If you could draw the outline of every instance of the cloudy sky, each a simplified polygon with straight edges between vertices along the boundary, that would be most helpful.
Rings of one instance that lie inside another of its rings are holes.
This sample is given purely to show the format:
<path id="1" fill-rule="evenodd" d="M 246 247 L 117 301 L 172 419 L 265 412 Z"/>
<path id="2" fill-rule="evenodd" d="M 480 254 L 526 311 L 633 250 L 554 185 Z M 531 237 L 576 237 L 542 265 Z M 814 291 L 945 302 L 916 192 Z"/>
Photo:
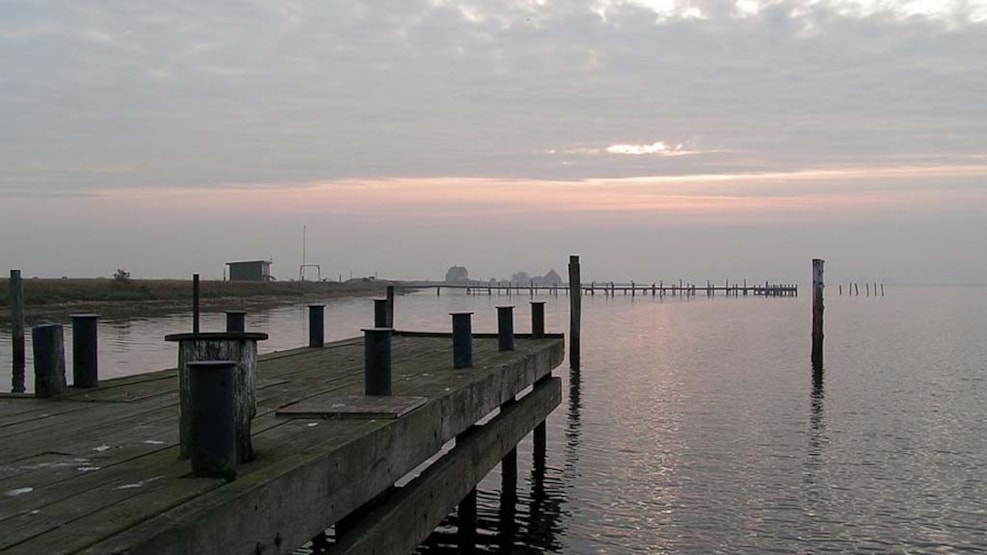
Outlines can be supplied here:
<path id="1" fill-rule="evenodd" d="M 225 260 L 272 258 L 280 279 L 296 277 L 302 256 L 302 226 L 308 229 L 308 263 L 321 264 L 324 275 L 440 278 L 451 264 L 465 265 L 476 279 L 563 268 L 569 254 L 581 254 L 586 279 L 807 280 L 811 257 L 824 257 L 832 279 L 880 280 L 890 283 L 987 283 L 987 0 L 403 0 L 155 1 L 0 0 L 0 260 L 30 276 L 99 276 L 123 267 L 137 277 L 221 276 Z"/>

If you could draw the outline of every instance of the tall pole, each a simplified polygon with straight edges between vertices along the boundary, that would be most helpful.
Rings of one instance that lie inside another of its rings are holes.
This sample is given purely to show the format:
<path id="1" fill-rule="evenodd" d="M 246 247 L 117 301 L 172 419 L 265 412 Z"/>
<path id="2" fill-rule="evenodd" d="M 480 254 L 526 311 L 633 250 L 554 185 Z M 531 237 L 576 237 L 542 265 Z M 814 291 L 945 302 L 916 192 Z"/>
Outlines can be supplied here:
<path id="1" fill-rule="evenodd" d="M 580 333 L 581 311 L 581 298 L 580 263 L 578 255 L 571 255 L 569 262 L 570 318 L 570 347 L 569 352 L 570 368 L 578 370 L 580 367 Z"/>
<path id="2" fill-rule="evenodd" d="M 198 273 L 194 273 L 193 276 L 193 333 L 199 333 L 200 327 L 200 277 Z"/>
<path id="3" fill-rule="evenodd" d="M 812 314 L 812 348 L 811 359 L 814 368 L 821 368 L 823 361 L 823 341 L 824 337 L 823 328 L 823 313 L 824 309 L 823 296 L 824 283 L 823 276 L 824 260 L 820 259 L 812 259 L 812 266 L 813 293 Z"/>
<path id="4" fill-rule="evenodd" d="M 17 393 L 25 393 L 25 368 L 26 364 L 25 349 L 25 337 L 24 306 L 23 287 L 20 270 L 10 270 L 9 292 L 12 322 L 12 392 Z"/>

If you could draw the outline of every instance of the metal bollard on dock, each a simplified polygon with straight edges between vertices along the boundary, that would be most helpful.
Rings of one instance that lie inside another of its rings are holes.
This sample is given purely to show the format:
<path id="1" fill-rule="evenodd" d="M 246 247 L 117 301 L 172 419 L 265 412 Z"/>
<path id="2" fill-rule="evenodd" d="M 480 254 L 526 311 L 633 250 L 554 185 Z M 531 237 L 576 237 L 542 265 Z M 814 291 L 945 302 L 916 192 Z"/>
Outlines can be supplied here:
<path id="1" fill-rule="evenodd" d="M 309 347 L 320 347 L 324 346 L 325 340 L 325 305 L 309 305 Z"/>
<path id="2" fill-rule="evenodd" d="M 94 314 L 71 314 L 73 344 L 72 348 L 73 358 L 73 386 L 83 388 L 98 387 L 98 315 Z"/>
<path id="3" fill-rule="evenodd" d="M 188 363 L 190 382 L 190 435 L 189 454 L 194 475 L 202 477 L 221 477 L 231 481 L 236 478 L 237 449 L 235 399 L 236 363 L 232 361 L 199 361 Z"/>
<path id="4" fill-rule="evenodd" d="M 245 332 L 245 321 L 246 311 L 226 311 L 226 332 Z"/>
<path id="5" fill-rule="evenodd" d="M 383 299 L 374 299 L 374 327 L 379 328 L 389 327 L 387 322 L 388 318 L 388 308 L 389 300 L 385 298 Z"/>
<path id="6" fill-rule="evenodd" d="M 498 345 L 499 351 L 513 351 L 515 346 L 514 336 L 513 313 L 514 305 L 507 305 L 505 306 L 497 306 L 498 320 Z"/>
<path id="7" fill-rule="evenodd" d="M 545 314 L 544 310 L 545 306 L 545 301 L 531 301 L 531 328 L 532 338 L 539 339 L 544 338 L 545 332 Z"/>
<path id="8" fill-rule="evenodd" d="M 473 312 L 451 312 L 452 319 L 453 351 L 453 365 L 455 369 L 469 368 L 473 366 L 472 324 L 471 319 Z"/>
<path id="9" fill-rule="evenodd" d="M 365 349 L 365 395 L 372 396 L 388 396 L 392 394 L 392 370 L 391 341 L 393 332 L 392 328 L 375 328 L 363 328 L 365 335 L 364 339 Z"/>

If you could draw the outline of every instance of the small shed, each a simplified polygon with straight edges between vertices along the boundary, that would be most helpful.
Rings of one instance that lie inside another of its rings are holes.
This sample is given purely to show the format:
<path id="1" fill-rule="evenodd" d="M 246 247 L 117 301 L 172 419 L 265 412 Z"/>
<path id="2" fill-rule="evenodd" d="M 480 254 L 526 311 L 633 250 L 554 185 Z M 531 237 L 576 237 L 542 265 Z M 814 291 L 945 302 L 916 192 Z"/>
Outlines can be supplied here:
<path id="1" fill-rule="evenodd" d="M 253 260 L 249 261 L 227 262 L 226 264 L 229 268 L 228 277 L 229 281 L 271 281 L 274 279 L 270 273 L 271 260 Z"/>

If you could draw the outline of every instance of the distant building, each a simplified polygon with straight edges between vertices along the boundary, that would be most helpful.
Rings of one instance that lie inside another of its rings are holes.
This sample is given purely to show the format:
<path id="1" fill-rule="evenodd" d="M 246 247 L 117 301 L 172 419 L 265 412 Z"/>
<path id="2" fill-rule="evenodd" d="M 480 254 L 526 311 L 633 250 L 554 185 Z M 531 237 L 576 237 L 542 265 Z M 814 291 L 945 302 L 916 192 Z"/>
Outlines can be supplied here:
<path id="1" fill-rule="evenodd" d="M 536 283 L 543 285 L 562 285 L 563 281 L 560 275 L 552 268 L 547 274 L 539 278 L 536 278 Z"/>
<path id="2" fill-rule="evenodd" d="M 255 260 L 249 261 L 230 262 L 226 263 L 229 268 L 228 276 L 229 281 L 272 281 L 275 279 L 270 273 L 271 260 Z"/>
<path id="3" fill-rule="evenodd" d="M 463 284 L 469 282 L 468 272 L 466 268 L 461 266 L 453 266 L 448 269 L 445 278 L 445 283 L 458 283 Z"/>

